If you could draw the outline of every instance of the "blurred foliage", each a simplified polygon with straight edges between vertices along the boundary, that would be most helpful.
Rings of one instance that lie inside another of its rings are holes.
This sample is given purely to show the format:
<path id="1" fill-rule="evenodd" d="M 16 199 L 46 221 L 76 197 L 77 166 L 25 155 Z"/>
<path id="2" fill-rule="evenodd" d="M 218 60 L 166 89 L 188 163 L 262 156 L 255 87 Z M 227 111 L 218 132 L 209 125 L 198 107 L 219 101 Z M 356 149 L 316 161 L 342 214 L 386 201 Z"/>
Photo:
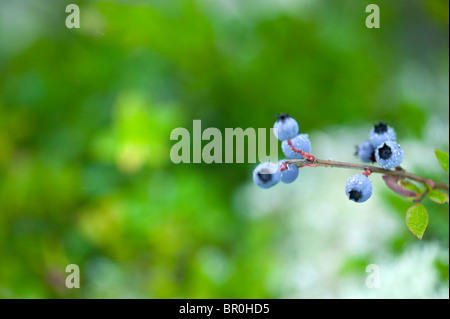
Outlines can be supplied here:
<path id="1" fill-rule="evenodd" d="M 178 127 L 192 128 L 192 119 L 202 119 L 202 127 L 271 127 L 276 113 L 287 112 L 296 116 L 303 131 L 319 130 L 331 125 L 343 127 L 376 122 L 381 119 L 394 125 L 399 135 L 421 140 L 426 124 L 436 118 L 448 124 L 448 87 L 440 85 L 448 76 L 448 1 L 324 1 L 177 0 L 173 1 L 77 1 L 81 11 L 81 29 L 67 29 L 65 8 L 72 1 L 0 1 L 0 298 L 178 298 L 274 298 L 284 295 L 266 281 L 280 266 L 278 244 L 284 236 L 282 216 L 269 215 L 259 219 L 248 218 L 231 201 L 238 186 L 250 181 L 251 164 L 172 164 L 169 157 L 171 129 Z M 448 206 L 442 207 L 429 202 L 430 223 L 423 241 L 436 239 L 448 247 Z M 67 290 L 64 286 L 66 264 L 77 263 L 82 271 L 82 289 Z M 365 28 L 365 5 L 378 2 L 381 12 L 381 29 Z M 401 253 L 406 245 L 415 245 L 406 226 L 392 239 L 391 254 Z M 385 189 L 385 199 L 403 219 L 409 203 Z M 368 256 L 351 256 L 341 269 L 343 274 L 362 267 Z M 435 263 L 443 279 L 448 281 L 448 258 Z M 448 136 L 431 147 L 448 150 Z"/>

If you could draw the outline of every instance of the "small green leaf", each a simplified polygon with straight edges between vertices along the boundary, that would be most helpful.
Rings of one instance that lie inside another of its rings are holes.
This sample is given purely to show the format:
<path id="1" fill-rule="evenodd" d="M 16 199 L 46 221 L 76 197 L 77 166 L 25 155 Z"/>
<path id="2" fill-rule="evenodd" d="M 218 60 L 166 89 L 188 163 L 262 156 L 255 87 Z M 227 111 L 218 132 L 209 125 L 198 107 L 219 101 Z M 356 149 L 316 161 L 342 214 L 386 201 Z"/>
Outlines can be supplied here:
<path id="1" fill-rule="evenodd" d="M 409 208 L 406 213 L 406 221 L 407 225 L 410 230 L 415 236 L 421 240 L 428 224 L 428 214 L 426 209 L 423 204 L 417 203 Z"/>
<path id="2" fill-rule="evenodd" d="M 433 190 L 427 193 L 427 197 L 431 200 L 439 204 L 449 203 L 449 196 L 445 193 L 441 191 L 437 190 Z"/>
<path id="3" fill-rule="evenodd" d="M 445 152 L 435 149 L 435 154 L 438 161 L 442 168 L 449 174 L 449 154 Z"/>
<path id="4" fill-rule="evenodd" d="M 409 181 L 404 180 L 400 180 L 400 184 L 401 184 L 403 188 L 407 189 L 414 192 L 418 194 L 422 194 L 423 191 L 415 184 Z"/>

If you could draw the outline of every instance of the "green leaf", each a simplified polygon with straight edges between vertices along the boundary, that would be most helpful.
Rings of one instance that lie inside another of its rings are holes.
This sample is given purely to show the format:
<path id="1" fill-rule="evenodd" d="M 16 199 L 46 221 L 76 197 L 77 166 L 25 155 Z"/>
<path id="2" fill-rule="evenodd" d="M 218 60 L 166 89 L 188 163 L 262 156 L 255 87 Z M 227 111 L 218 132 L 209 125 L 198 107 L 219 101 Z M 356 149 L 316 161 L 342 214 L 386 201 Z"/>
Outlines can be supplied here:
<path id="1" fill-rule="evenodd" d="M 439 204 L 449 203 L 449 196 L 445 193 L 441 191 L 437 190 L 433 190 L 427 193 L 427 197 L 431 200 Z"/>
<path id="2" fill-rule="evenodd" d="M 421 194 L 422 192 L 422 190 L 415 184 L 411 182 L 404 180 L 400 180 L 400 184 L 401 184 L 403 188 L 410 190 L 416 193 Z"/>
<path id="3" fill-rule="evenodd" d="M 442 168 L 449 174 L 449 154 L 445 152 L 435 149 L 435 154 L 438 161 Z"/>
<path id="4" fill-rule="evenodd" d="M 421 240 L 428 224 L 428 214 L 426 209 L 424 205 L 420 203 L 417 203 L 409 208 L 406 213 L 406 221 L 407 225 L 410 230 L 415 236 Z"/>

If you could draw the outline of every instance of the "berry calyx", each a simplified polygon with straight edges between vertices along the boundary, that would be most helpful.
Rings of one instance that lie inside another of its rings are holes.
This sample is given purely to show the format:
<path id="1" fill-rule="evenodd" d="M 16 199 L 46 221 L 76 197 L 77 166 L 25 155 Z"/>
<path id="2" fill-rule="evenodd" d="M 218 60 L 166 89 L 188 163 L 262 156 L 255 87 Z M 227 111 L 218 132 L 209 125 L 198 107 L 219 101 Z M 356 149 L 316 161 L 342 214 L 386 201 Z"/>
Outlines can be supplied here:
<path id="1" fill-rule="evenodd" d="M 392 155 L 392 151 L 390 147 L 385 143 L 384 144 L 382 147 L 380 147 L 377 149 L 379 157 L 386 160 L 390 158 Z"/>
<path id="2" fill-rule="evenodd" d="M 287 112 L 286 114 L 282 113 L 281 114 L 280 116 L 276 115 L 276 118 L 279 120 L 283 121 L 287 118 L 289 118 L 289 114 Z"/>
<path id="3" fill-rule="evenodd" d="M 349 199 L 354 201 L 357 202 L 362 198 L 362 192 L 358 190 L 352 189 L 349 193 Z"/>
<path id="4" fill-rule="evenodd" d="M 379 124 L 375 125 L 374 128 L 374 133 L 375 131 L 378 135 L 379 134 L 387 132 L 388 128 L 388 126 L 384 123 L 381 121 L 380 120 Z"/>
<path id="5" fill-rule="evenodd" d="M 274 127 L 274 133 L 277 138 L 278 139 L 282 141 L 288 140 L 295 137 L 298 133 L 299 132 L 299 128 L 298 124 L 295 119 L 291 118 L 288 114 L 281 113 L 279 117 L 277 114 L 277 120 L 274 124 L 273 129 Z"/>
<path id="6" fill-rule="evenodd" d="M 393 141 L 387 141 L 377 147 L 375 151 L 375 155 L 376 161 L 382 168 L 386 169 L 390 169 L 398 167 L 402 163 L 403 157 L 403 151 L 399 144 Z"/>
<path id="7" fill-rule="evenodd" d="M 395 132 L 392 127 L 380 121 L 379 124 L 373 126 L 369 134 L 369 140 L 372 145 L 373 148 L 376 148 L 381 144 L 387 141 L 394 141 L 396 140 L 396 136 Z"/>

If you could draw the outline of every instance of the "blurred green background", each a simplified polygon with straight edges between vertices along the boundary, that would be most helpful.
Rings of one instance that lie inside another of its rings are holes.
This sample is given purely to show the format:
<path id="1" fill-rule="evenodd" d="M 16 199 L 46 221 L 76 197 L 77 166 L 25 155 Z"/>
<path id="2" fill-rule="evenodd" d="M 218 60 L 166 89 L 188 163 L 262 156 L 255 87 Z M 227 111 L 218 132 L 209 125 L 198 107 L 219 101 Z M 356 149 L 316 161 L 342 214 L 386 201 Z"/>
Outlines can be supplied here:
<path id="1" fill-rule="evenodd" d="M 406 227 L 404 217 L 409 202 L 387 189 L 379 176 L 373 176 L 375 192 L 369 201 L 360 205 L 348 201 L 344 193 L 345 179 L 355 171 L 321 168 L 304 168 L 297 182 L 263 191 L 252 184 L 251 172 L 256 164 L 172 164 L 168 155 L 174 142 L 168 139 L 173 128 L 184 127 L 191 131 L 194 118 L 202 120 L 202 128 L 272 128 L 276 114 L 287 112 L 299 121 L 301 131 L 310 135 L 313 153 L 321 158 L 357 162 L 353 155 L 354 145 L 367 138 L 370 126 L 382 119 L 393 126 L 405 151 L 404 168 L 449 183 L 433 156 L 434 147 L 448 152 L 449 139 L 448 42 L 448 0 L 363 1 L 257 0 L 89 1 L 0 1 L 0 298 L 448 298 L 449 270 L 449 231 L 448 206 L 424 201 L 431 217 L 423 241 L 417 240 Z M 380 6 L 381 29 L 370 29 L 365 27 L 366 5 L 374 2 Z M 66 6 L 72 2 L 80 5 L 81 29 L 66 29 Z M 66 289 L 67 264 L 78 264 L 81 272 L 81 289 Z M 380 271 L 380 289 L 369 289 L 365 285 L 368 264 L 378 264 Z"/>

